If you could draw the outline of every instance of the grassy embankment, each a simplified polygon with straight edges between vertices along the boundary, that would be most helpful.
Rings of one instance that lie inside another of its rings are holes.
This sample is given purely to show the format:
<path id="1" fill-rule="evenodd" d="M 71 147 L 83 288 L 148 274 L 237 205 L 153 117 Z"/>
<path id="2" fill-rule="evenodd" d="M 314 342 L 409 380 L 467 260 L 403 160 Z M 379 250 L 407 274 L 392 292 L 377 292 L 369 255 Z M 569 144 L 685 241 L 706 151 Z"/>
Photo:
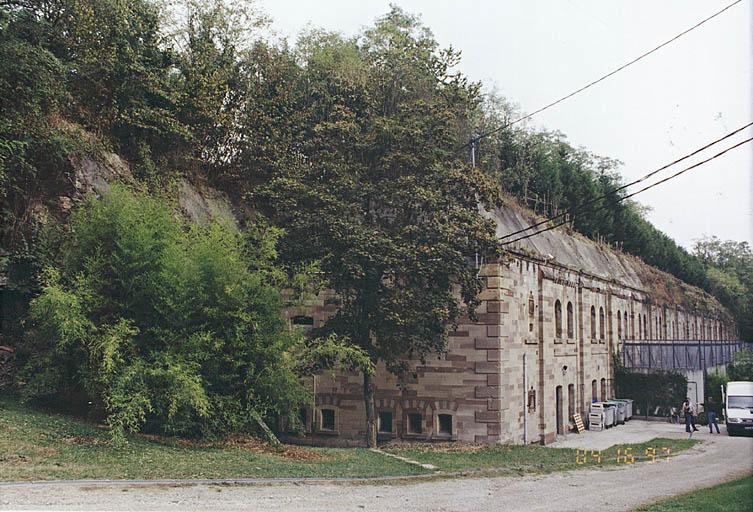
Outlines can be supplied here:
<path id="1" fill-rule="evenodd" d="M 43 412 L 20 405 L 14 400 L 3 397 L 0 401 L 0 481 L 17 481 L 43 479 L 134 479 L 276 477 L 376 477 L 427 474 L 431 471 L 364 449 L 339 449 L 288 447 L 281 454 L 252 439 L 234 439 L 223 442 L 198 444 L 171 439 L 158 439 L 132 435 L 127 446 L 120 448 L 110 445 L 106 430 L 70 417 Z M 575 469 L 595 465 L 617 465 L 615 448 L 602 452 L 600 464 L 591 454 L 584 454 L 571 449 L 554 449 L 537 446 L 485 446 L 454 444 L 450 445 L 414 445 L 385 447 L 390 452 L 436 466 L 443 471 L 492 471 L 505 474 L 530 474 Z M 646 447 L 669 447 L 672 453 L 691 447 L 694 441 L 658 439 L 644 445 L 631 445 L 638 462 Z"/>
<path id="2" fill-rule="evenodd" d="M 636 512 L 672 512 L 676 511 L 689 512 L 693 511 L 714 512 L 750 512 L 753 508 L 753 476 L 748 476 L 743 478 L 715 486 L 690 492 L 664 500 L 636 509 Z"/>

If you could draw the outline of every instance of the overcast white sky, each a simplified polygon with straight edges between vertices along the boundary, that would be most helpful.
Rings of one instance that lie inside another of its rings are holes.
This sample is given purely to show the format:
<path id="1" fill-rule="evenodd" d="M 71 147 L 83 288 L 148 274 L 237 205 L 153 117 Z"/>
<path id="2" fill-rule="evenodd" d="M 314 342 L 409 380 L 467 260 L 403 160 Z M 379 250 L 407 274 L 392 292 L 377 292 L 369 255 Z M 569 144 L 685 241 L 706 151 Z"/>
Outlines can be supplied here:
<path id="1" fill-rule="evenodd" d="M 734 0 L 619 0 L 486 0 L 464 1 L 434 0 L 392 0 L 406 10 L 419 15 L 443 47 L 451 45 L 464 53 L 460 70 L 517 103 L 524 112 L 530 112 L 634 58 L 724 7 Z M 574 145 L 623 161 L 622 174 L 626 180 L 634 179 L 753 120 L 752 104 L 753 54 L 753 0 L 744 1 L 654 54 L 592 88 L 533 118 L 533 126 L 563 131 Z M 652 207 L 649 220 L 688 249 L 694 240 L 706 234 L 753 243 L 753 142 L 636 197 L 642 204 Z M 353 35 L 390 10 L 388 0 L 259 0 L 262 9 L 273 19 L 272 28 L 293 43 L 298 33 L 308 25 Z M 734 138 L 735 143 L 753 135 L 752 128 Z"/>

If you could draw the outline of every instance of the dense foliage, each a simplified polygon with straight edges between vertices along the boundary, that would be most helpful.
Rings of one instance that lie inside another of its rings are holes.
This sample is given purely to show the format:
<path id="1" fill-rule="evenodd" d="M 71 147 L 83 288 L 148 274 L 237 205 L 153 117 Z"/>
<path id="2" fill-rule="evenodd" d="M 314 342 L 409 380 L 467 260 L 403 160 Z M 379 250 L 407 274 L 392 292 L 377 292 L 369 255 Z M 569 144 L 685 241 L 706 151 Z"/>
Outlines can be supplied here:
<path id="1" fill-rule="evenodd" d="M 616 160 L 597 156 L 584 150 L 572 147 L 561 133 L 539 132 L 525 128 L 509 127 L 479 141 L 477 151 L 479 165 L 497 178 L 501 188 L 538 213 L 547 216 L 569 213 L 573 228 L 593 239 L 605 242 L 640 257 L 649 264 L 668 272 L 689 283 L 707 289 L 707 277 L 702 263 L 645 219 L 643 208 L 637 202 L 622 199 L 631 189 L 612 193 L 623 184 L 618 170 L 621 163 Z M 480 132 L 503 125 L 519 114 L 503 101 L 493 98 L 484 105 L 480 123 Z M 584 208 L 577 207 L 585 203 L 590 205 Z"/>
<path id="2" fill-rule="evenodd" d="M 734 381 L 748 381 L 753 382 L 753 349 L 747 348 L 734 354 L 733 359 L 727 370 L 728 374 L 729 380 Z"/>
<path id="3" fill-rule="evenodd" d="M 727 386 L 725 385 L 730 381 L 728 374 L 717 370 L 708 373 L 705 380 L 705 385 L 704 402 L 711 398 L 716 404 L 720 404 L 724 403 L 723 399 L 722 388 Z"/>
<path id="4" fill-rule="evenodd" d="M 709 288 L 734 315 L 738 319 L 740 331 L 743 339 L 753 342 L 753 251 L 747 242 L 722 241 L 715 237 L 700 239 L 694 246 L 694 255 L 705 265 Z"/>
<path id="5" fill-rule="evenodd" d="M 671 371 L 636 372 L 630 370 L 620 363 L 619 359 L 615 357 L 615 391 L 617 397 L 629 397 L 635 399 L 634 408 L 635 414 L 654 415 L 658 409 L 659 415 L 668 414 L 672 407 L 679 409 L 687 394 L 687 378 L 679 372 Z"/>
<path id="6" fill-rule="evenodd" d="M 263 73 L 259 79 L 266 93 L 242 121 L 250 140 L 260 140 L 270 128 L 258 120 L 272 118 L 285 145 L 266 156 L 255 147 L 242 147 L 239 156 L 241 177 L 254 176 L 252 189 L 244 178 L 237 185 L 276 223 L 286 228 L 280 244 L 283 256 L 291 262 L 317 262 L 340 301 L 338 311 L 323 330 L 343 336 L 365 351 L 374 362 L 383 361 L 398 375 L 406 370 L 406 359 L 444 351 L 448 327 L 465 313 L 472 314 L 482 285 L 470 257 L 475 253 L 495 255 L 494 224 L 479 213 L 478 204 L 493 208 L 498 198 L 494 183 L 452 151 L 462 142 L 460 127 L 479 103 L 479 87 L 452 70 L 458 55 L 451 50 L 439 50 L 431 34 L 413 17 L 395 8 L 358 39 L 346 39 L 334 34 L 310 33 L 299 44 L 300 67 L 285 59 L 271 61 L 271 78 Z M 372 439 L 375 443 L 373 388 L 370 373 L 364 373 L 364 389 Z M 277 93 L 278 77 L 285 77 L 285 94 Z"/>
<path id="7" fill-rule="evenodd" d="M 252 430 L 257 413 L 267 418 L 294 412 L 304 398 L 288 352 L 294 339 L 281 317 L 282 299 L 271 281 L 275 272 L 271 265 L 273 241 L 269 234 L 243 235 L 231 224 L 214 223 L 205 227 L 184 225 L 162 201 L 116 188 L 101 200 L 91 200 L 70 218 L 70 232 L 61 248 L 59 261 L 44 272 L 42 293 L 31 302 L 30 330 L 21 352 L 24 397 L 65 399 L 68 408 L 91 406 L 95 414 L 101 411 L 116 436 L 141 429 L 168 434 L 206 435 Z"/>

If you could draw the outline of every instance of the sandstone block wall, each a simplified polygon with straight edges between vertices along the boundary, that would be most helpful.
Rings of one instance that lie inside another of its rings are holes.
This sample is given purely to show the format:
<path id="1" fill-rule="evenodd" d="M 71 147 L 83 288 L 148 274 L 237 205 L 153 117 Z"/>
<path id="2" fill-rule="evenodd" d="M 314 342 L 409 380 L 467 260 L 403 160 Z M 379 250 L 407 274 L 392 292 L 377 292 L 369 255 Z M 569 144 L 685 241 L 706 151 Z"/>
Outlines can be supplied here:
<path id="1" fill-rule="evenodd" d="M 401 383 L 380 364 L 376 378 L 377 412 L 382 414 L 379 438 L 429 441 L 452 440 L 475 442 L 549 443 L 569 432 L 576 411 L 586 418 L 590 402 L 613 397 L 613 354 L 619 353 L 623 340 L 735 339 L 736 333 L 732 317 L 712 297 L 632 258 L 575 235 L 547 232 L 523 247 L 512 247 L 500 261 L 483 265 L 478 274 L 484 282 L 477 322 L 464 317 L 455 331 L 449 333 L 448 353 L 430 357 L 424 362 L 412 360 L 406 381 Z M 305 412 L 307 440 L 323 444 L 362 444 L 365 434 L 365 409 L 362 396 L 362 376 L 341 374 L 312 378 L 317 406 Z M 306 328 L 320 326 L 337 311 L 337 298 L 329 291 L 305 308 L 291 308 L 287 313 L 292 322 Z M 501 233 L 514 231 L 529 222 L 523 213 L 496 214 Z"/>

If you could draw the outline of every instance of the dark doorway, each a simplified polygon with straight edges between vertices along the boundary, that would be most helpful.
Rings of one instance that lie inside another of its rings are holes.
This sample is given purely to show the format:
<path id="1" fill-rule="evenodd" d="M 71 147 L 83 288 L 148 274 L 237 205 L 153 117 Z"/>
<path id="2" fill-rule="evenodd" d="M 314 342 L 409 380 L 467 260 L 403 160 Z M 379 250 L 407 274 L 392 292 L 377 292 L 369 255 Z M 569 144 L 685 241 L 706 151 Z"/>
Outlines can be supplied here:
<path id="1" fill-rule="evenodd" d="M 558 435 L 562 435 L 564 433 L 563 424 L 563 414 L 562 391 L 562 386 L 556 386 L 556 411 L 557 433 Z"/>

